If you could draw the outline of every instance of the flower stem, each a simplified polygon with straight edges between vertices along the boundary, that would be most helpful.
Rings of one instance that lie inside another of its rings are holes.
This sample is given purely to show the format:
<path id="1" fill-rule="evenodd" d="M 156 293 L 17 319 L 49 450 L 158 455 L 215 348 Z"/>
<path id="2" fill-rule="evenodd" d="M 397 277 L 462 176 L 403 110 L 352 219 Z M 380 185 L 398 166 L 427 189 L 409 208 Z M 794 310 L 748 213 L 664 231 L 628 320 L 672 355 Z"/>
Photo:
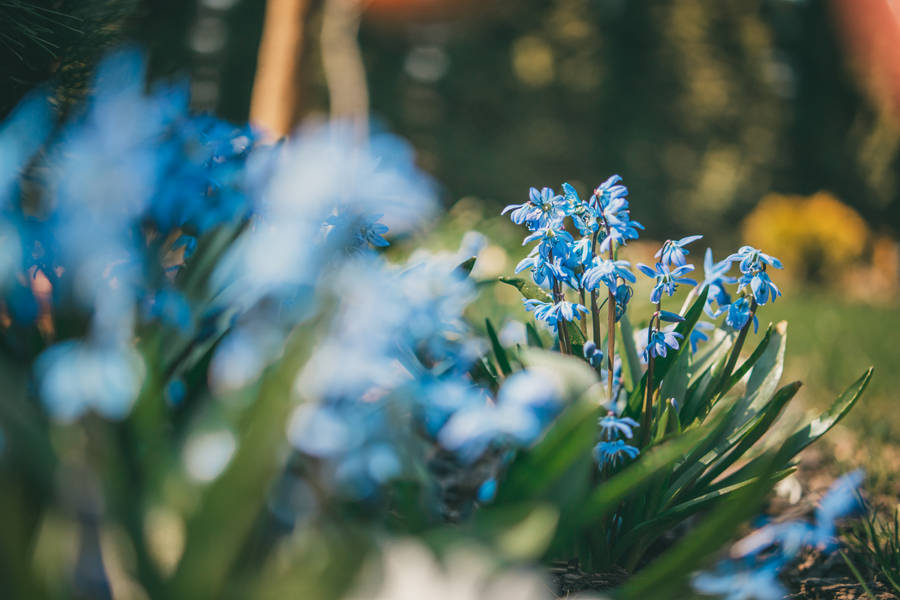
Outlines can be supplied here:
<path id="1" fill-rule="evenodd" d="M 661 302 L 656 303 L 656 312 L 652 315 L 648 326 L 647 349 L 648 362 L 644 407 L 641 417 L 641 425 L 642 447 L 646 447 L 650 439 L 650 421 L 654 391 L 654 372 L 655 356 L 651 350 L 652 334 L 654 330 L 654 319 L 658 328 L 660 324 L 659 316 L 661 309 Z"/>
<path id="2" fill-rule="evenodd" d="M 614 294 L 611 290 L 609 293 L 607 311 L 608 309 L 608 389 L 608 396 L 611 403 L 615 401 L 613 397 L 614 365 L 615 337 L 615 320 L 616 302 Z"/>
<path id="3" fill-rule="evenodd" d="M 595 290 L 591 292 L 591 306 L 592 328 L 593 340 L 596 344 L 600 344 L 601 342 L 600 320 L 598 302 L 598 294 Z M 596 246 L 599 233 L 599 229 L 593 233 L 591 250 L 592 256 L 596 256 Z"/>
<path id="4" fill-rule="evenodd" d="M 580 319 L 580 326 L 583 336 L 587 339 L 587 317 Z M 580 302 L 582 306 L 586 306 L 586 296 L 585 291 L 583 288 L 579 291 L 580 297 Z"/>
<path id="5" fill-rule="evenodd" d="M 758 307 L 757 303 L 754 298 L 751 302 L 750 315 L 744 326 L 740 331 L 717 386 L 712 397 L 718 396 L 722 391 L 736 364 L 745 341 L 756 311 Z"/>

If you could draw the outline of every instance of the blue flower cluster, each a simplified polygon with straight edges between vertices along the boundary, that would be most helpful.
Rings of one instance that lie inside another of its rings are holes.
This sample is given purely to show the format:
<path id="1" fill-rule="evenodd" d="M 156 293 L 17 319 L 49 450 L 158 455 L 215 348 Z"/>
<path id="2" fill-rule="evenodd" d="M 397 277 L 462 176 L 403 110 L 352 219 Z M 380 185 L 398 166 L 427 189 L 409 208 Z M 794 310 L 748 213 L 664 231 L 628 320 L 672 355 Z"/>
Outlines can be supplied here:
<path id="1" fill-rule="evenodd" d="M 601 440 L 594 448 L 593 453 L 594 458 L 601 470 L 615 468 L 639 456 L 639 449 L 625 441 L 633 439 L 633 429 L 640 426 L 636 421 L 628 417 L 617 417 L 612 411 L 602 418 L 598 422 Z"/>
<path id="2" fill-rule="evenodd" d="M 836 521 L 851 515 L 860 508 L 858 489 L 864 478 L 863 472 L 858 470 L 837 479 L 822 498 L 816 510 L 814 524 L 801 520 L 795 520 L 765 525 L 733 545 L 730 554 L 734 558 L 718 564 L 715 571 L 696 574 L 692 581 L 694 589 L 701 594 L 718 596 L 728 599 L 780 600 L 788 594 L 777 578 L 780 571 L 797 557 L 802 549 L 813 548 L 827 552 L 833 550 L 836 544 L 835 533 Z"/>
<path id="3" fill-rule="evenodd" d="M 525 309 L 534 312 L 536 319 L 549 325 L 553 332 L 561 331 L 562 345 L 566 344 L 565 328 L 560 329 L 560 324 L 580 319 L 590 311 L 583 303 L 584 292 L 596 293 L 603 284 L 614 299 L 618 316 L 622 315 L 633 293 L 629 283 L 636 281 L 627 261 L 615 259 L 615 251 L 629 240 L 637 239 L 641 224 L 631 220 L 626 188 L 616 174 L 596 188 L 588 200 L 582 200 L 572 185 L 563 183 L 564 195 L 556 194 L 551 188 L 531 188 L 528 202 L 507 206 L 501 214 L 509 213 L 513 223 L 525 225 L 530 231 L 523 243 L 539 242 L 516 267 L 516 273 L 529 269 L 535 283 L 550 292 L 548 299 L 525 299 Z M 566 301 L 564 294 L 567 289 L 582 293 L 582 303 Z M 582 236 L 576 240 L 567 229 L 567 222 Z"/>

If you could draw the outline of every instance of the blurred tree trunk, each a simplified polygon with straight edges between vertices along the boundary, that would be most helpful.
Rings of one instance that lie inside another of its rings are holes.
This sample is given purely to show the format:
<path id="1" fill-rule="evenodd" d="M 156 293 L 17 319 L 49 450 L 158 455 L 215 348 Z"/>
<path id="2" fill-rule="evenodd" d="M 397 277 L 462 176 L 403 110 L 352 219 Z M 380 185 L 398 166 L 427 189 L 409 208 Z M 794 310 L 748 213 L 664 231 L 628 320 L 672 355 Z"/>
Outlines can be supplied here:
<path id="1" fill-rule="evenodd" d="M 258 54 L 257 67 L 252 93 L 250 111 L 250 121 L 272 140 L 288 134 L 297 122 L 301 102 L 300 93 L 300 74 L 305 26 L 310 0 L 267 0 L 263 30 Z"/>
<path id="2" fill-rule="evenodd" d="M 330 101 L 330 113 L 332 118 L 351 123 L 358 137 L 363 140 L 368 132 L 368 119 L 369 97 L 364 63 L 358 41 L 358 34 L 361 15 L 361 4 L 359 0 L 325 0 L 323 9 L 321 39 L 322 64 Z"/>

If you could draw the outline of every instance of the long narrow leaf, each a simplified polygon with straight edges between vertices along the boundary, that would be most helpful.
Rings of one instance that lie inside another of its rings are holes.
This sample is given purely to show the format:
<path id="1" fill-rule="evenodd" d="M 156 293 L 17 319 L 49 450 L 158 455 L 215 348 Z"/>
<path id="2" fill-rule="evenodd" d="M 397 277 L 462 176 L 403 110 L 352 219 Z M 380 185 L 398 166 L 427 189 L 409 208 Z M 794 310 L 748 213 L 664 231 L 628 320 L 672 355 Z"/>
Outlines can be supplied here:
<path id="1" fill-rule="evenodd" d="M 512 369 L 506 352 L 503 347 L 491 322 L 490 319 L 486 319 L 485 322 L 487 332 L 495 358 L 502 373 L 506 376 L 512 374 Z"/>

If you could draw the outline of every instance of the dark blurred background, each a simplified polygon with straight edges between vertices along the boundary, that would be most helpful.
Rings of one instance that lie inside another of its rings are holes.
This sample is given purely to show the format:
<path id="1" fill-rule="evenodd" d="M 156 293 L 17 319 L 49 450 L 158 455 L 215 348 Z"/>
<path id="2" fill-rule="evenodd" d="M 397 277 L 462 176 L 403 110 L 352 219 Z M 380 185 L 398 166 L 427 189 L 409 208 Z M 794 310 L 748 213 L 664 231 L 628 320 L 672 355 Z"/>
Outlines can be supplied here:
<path id="1" fill-rule="evenodd" d="M 615 171 L 625 178 L 653 237 L 700 231 L 730 234 L 767 191 L 804 195 L 826 189 L 859 212 L 876 231 L 896 232 L 900 219 L 897 178 L 899 138 L 890 101 L 881 102 L 867 84 L 842 3 L 810 0 L 558 0 L 553 2 L 538 0 L 378 0 L 364 3 L 358 36 L 372 117 L 415 143 L 422 164 L 446 187 L 447 202 L 470 194 L 498 206 L 521 199 L 530 185 L 557 185 L 566 179 L 591 187 Z M 134 39 L 151 50 L 153 77 L 193 76 L 193 103 L 239 122 L 248 119 L 266 4 L 263 0 L 0 0 L 0 38 L 6 82 L 0 98 L 0 113 L 6 113 L 28 88 L 51 77 L 60 83 L 63 98 L 79 94 L 96 59 L 110 46 Z M 301 14 L 302 55 L 296 70 L 295 120 L 327 111 L 330 89 L 324 64 L 329 46 L 323 35 L 331 0 L 292 0 Z M 854 12 L 887 0 L 861 0 Z"/>

